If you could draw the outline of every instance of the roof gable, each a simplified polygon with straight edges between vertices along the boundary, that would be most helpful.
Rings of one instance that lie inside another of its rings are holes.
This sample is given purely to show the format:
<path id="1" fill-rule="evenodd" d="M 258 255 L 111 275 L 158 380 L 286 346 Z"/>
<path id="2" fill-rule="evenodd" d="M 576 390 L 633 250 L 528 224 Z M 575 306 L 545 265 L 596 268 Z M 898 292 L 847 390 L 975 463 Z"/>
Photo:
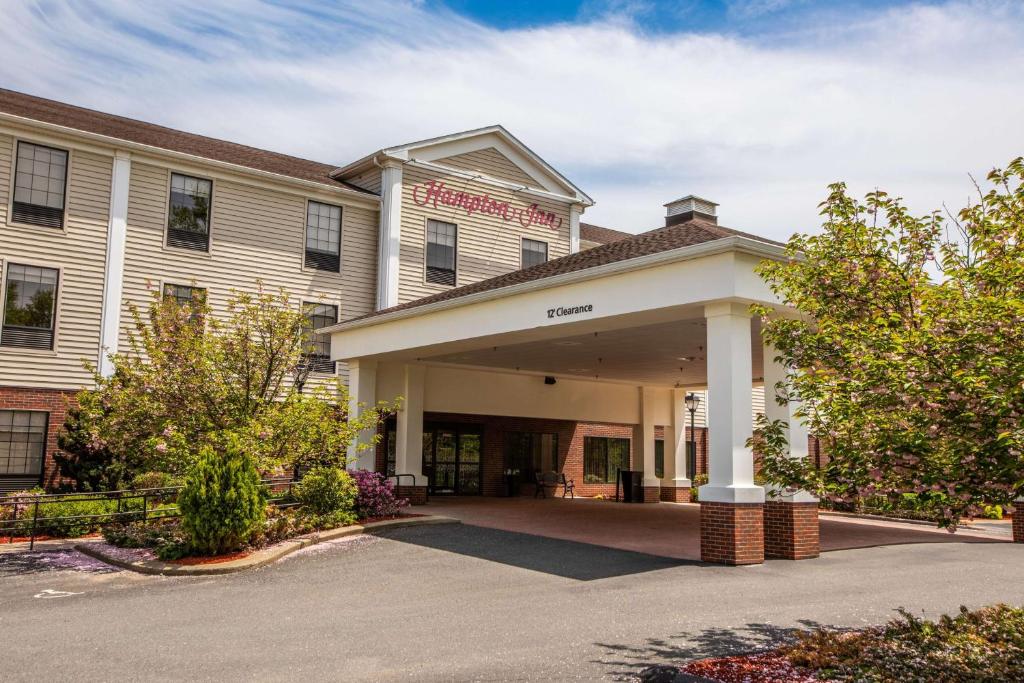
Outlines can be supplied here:
<path id="1" fill-rule="evenodd" d="M 467 152 L 437 160 L 440 164 L 478 173 L 504 181 L 521 184 L 538 189 L 545 189 L 533 178 L 494 147 L 488 147 L 483 149 Z"/>
<path id="2" fill-rule="evenodd" d="M 338 169 L 332 174 L 335 178 L 347 179 L 375 163 L 382 156 L 404 162 L 413 161 L 444 164 L 444 161 L 474 153 L 492 149 L 524 175 L 533 181 L 532 186 L 554 194 L 568 197 L 587 206 L 594 204 L 592 199 L 500 125 L 486 127 L 386 148 Z"/>

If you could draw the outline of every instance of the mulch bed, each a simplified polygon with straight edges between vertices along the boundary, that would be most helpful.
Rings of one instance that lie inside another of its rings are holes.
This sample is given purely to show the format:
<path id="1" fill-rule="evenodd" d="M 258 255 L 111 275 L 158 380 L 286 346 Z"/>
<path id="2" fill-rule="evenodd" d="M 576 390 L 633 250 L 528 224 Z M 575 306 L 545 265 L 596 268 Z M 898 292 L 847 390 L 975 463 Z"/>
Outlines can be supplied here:
<path id="1" fill-rule="evenodd" d="M 811 673 L 802 672 L 791 665 L 787 659 L 772 653 L 707 659 L 691 663 L 681 668 L 682 672 L 724 683 L 816 683 L 820 680 Z"/>
<path id="2" fill-rule="evenodd" d="M 36 542 L 52 540 L 65 540 L 74 539 L 72 540 L 97 538 L 101 536 L 98 532 L 76 537 L 55 537 L 44 535 L 38 535 L 34 537 Z M 7 544 L 30 542 L 33 538 L 30 536 L 18 536 L 12 537 L 3 535 L 0 539 L 0 543 Z"/>

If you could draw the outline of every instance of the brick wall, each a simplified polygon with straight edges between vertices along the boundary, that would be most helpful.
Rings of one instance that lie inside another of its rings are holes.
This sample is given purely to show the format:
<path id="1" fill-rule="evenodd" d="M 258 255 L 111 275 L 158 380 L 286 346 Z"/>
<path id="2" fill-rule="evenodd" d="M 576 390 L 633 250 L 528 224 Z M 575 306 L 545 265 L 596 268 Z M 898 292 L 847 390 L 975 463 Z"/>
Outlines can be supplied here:
<path id="1" fill-rule="evenodd" d="M 757 564 L 764 561 L 764 548 L 763 511 L 761 504 L 739 504 L 712 502 L 701 502 L 701 557 L 704 562 L 733 565 Z"/>
<path id="2" fill-rule="evenodd" d="M 1013 541 L 1016 543 L 1024 543 L 1024 502 L 1018 502 L 1013 513 L 1012 518 Z"/>
<path id="3" fill-rule="evenodd" d="M 808 559 L 818 557 L 820 553 L 818 503 L 794 503 L 770 500 L 764 505 L 764 553 L 766 557 L 796 560 Z"/>
<path id="4" fill-rule="evenodd" d="M 0 387 L 0 409 L 17 410 L 32 410 L 47 411 L 49 415 L 42 483 L 45 488 L 53 488 L 60 482 L 53 454 L 59 450 L 57 444 L 57 435 L 63 424 L 69 403 L 73 404 L 75 390 L 60 390 L 14 387 Z"/>

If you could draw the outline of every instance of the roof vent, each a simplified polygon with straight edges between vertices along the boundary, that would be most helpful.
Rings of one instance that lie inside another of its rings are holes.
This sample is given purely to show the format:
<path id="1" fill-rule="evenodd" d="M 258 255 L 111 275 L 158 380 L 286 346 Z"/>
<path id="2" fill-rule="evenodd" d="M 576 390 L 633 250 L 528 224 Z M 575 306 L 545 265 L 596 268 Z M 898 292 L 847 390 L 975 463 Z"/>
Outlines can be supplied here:
<path id="1" fill-rule="evenodd" d="M 712 223 L 717 223 L 716 208 L 718 204 L 706 199 L 701 198 L 694 195 L 687 195 L 664 205 L 667 210 L 665 225 L 670 226 L 691 221 L 698 218 Z"/>

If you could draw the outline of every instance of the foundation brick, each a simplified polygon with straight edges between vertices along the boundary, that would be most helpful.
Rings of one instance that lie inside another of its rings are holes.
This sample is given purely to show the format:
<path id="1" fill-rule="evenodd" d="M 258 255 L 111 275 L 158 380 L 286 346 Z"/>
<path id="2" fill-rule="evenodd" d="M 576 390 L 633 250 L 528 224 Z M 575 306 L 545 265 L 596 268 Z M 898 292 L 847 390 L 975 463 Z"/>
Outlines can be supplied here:
<path id="1" fill-rule="evenodd" d="M 664 502 L 687 503 L 691 502 L 691 488 L 663 487 L 660 490 L 660 500 Z"/>
<path id="2" fill-rule="evenodd" d="M 763 505 L 755 503 L 740 504 L 713 502 L 701 502 L 701 553 L 702 561 L 716 564 L 737 565 L 760 564 L 764 559 L 764 520 Z"/>
<path id="3" fill-rule="evenodd" d="M 765 556 L 771 558 L 798 560 L 817 558 L 820 553 L 820 544 L 818 510 L 818 504 L 813 502 L 797 503 L 769 500 L 764 504 L 764 546 Z"/>
<path id="4" fill-rule="evenodd" d="M 414 506 L 423 505 L 427 503 L 427 486 L 407 486 L 397 486 L 395 490 L 397 497 L 408 499 L 410 504 Z"/>
<path id="5" fill-rule="evenodd" d="M 1018 502 L 1015 507 L 1015 511 L 1012 517 L 1013 541 L 1016 543 L 1024 543 L 1024 502 Z"/>

